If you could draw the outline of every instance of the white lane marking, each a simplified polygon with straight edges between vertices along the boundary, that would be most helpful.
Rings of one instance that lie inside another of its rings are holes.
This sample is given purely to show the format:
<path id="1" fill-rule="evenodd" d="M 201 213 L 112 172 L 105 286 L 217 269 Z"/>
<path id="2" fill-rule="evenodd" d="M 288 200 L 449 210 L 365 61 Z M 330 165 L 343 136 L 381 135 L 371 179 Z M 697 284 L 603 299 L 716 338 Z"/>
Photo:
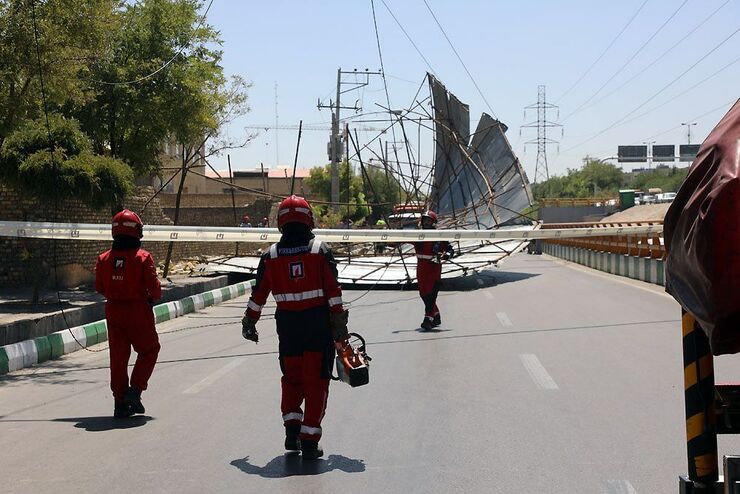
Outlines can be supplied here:
<path id="1" fill-rule="evenodd" d="M 183 391 L 183 394 L 195 394 L 213 383 L 243 363 L 245 359 L 239 359 L 231 362 L 190 387 Z"/>
<path id="2" fill-rule="evenodd" d="M 511 327 L 512 323 L 505 312 L 497 312 L 496 315 L 501 324 L 506 327 Z"/>
<path id="3" fill-rule="evenodd" d="M 532 354 L 520 354 L 519 357 L 522 363 L 532 379 L 540 389 L 549 390 L 555 390 L 559 389 L 558 386 L 553 379 L 540 362 L 536 355 Z"/>
<path id="4" fill-rule="evenodd" d="M 628 480 L 607 480 L 605 490 L 603 490 L 603 494 L 637 494 L 636 490 Z"/>

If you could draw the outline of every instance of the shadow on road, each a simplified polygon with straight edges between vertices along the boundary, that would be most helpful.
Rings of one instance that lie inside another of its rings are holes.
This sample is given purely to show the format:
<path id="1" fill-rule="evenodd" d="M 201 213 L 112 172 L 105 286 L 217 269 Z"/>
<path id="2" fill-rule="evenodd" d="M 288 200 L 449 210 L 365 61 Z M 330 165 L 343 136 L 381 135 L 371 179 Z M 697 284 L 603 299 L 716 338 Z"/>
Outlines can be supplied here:
<path id="1" fill-rule="evenodd" d="M 83 429 L 89 432 L 101 432 L 113 430 L 128 429 L 139 427 L 154 419 L 152 417 L 143 415 L 137 415 L 124 419 L 116 419 L 110 416 L 81 417 L 59 418 L 52 420 L 55 422 L 76 422 L 75 427 Z"/>
<path id="2" fill-rule="evenodd" d="M 410 329 L 405 329 L 395 330 L 390 333 L 394 334 L 407 333 L 407 332 L 412 333 L 430 334 L 437 333 L 452 331 L 452 329 L 432 328 L 434 329 L 426 330 L 420 327 Z"/>
<path id="3" fill-rule="evenodd" d="M 365 471 L 364 461 L 333 454 L 324 459 L 304 461 L 300 455 L 286 453 L 275 458 L 263 466 L 254 465 L 249 462 L 249 456 L 231 461 L 230 464 L 245 473 L 251 475 L 258 475 L 264 478 L 281 478 L 306 475 L 318 475 L 336 470 L 340 470 L 347 473 L 357 473 Z"/>

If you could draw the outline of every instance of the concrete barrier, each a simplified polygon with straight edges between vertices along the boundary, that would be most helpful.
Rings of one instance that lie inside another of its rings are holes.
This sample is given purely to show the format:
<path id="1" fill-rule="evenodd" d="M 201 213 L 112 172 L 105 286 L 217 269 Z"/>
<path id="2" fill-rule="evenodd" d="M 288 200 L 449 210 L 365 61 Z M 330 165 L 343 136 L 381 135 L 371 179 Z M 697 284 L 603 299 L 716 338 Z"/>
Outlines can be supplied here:
<path id="1" fill-rule="evenodd" d="M 663 260 L 638 257 L 596 251 L 544 242 L 543 247 L 543 252 L 552 256 L 576 263 L 595 269 L 613 274 L 664 286 L 665 282 Z"/>

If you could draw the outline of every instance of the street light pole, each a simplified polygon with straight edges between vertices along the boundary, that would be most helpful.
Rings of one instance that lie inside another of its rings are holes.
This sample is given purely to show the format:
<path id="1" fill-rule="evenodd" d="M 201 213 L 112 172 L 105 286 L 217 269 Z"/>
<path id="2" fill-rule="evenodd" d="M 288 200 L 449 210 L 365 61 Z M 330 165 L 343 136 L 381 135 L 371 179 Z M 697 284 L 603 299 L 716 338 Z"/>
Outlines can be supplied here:
<path id="1" fill-rule="evenodd" d="M 642 143 L 647 145 L 647 161 L 649 171 L 651 169 L 652 161 L 652 145 L 656 143 L 656 141 L 642 141 L 644 142 Z"/>
<path id="2" fill-rule="evenodd" d="M 693 123 L 681 123 L 682 126 L 686 126 L 687 128 L 687 137 L 688 143 L 690 146 L 691 142 L 691 126 L 694 126 L 698 124 L 695 122 L 691 122 Z"/>

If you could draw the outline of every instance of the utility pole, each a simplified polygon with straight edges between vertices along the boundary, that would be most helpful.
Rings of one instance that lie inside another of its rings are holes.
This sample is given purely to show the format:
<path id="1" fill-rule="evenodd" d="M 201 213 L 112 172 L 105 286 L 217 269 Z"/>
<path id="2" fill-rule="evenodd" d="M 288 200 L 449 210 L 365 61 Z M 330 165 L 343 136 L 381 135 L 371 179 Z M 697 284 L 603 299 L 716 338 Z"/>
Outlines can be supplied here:
<path id="1" fill-rule="evenodd" d="M 328 108 L 333 111 L 332 116 L 331 136 L 328 148 L 329 156 L 331 164 L 331 202 L 334 203 L 333 208 L 335 212 L 338 212 L 339 192 L 339 170 L 338 166 L 342 153 L 342 142 L 339 135 L 340 117 L 340 110 L 343 109 L 353 110 L 357 113 L 363 109 L 358 106 L 359 101 L 357 101 L 351 106 L 341 106 L 341 95 L 350 91 L 369 85 L 369 75 L 382 75 L 380 71 L 370 71 L 366 68 L 363 72 L 356 69 L 352 71 L 343 71 L 339 67 L 337 75 L 336 100 L 326 105 L 319 100 L 317 106 L 319 110 L 323 108 Z M 343 80 L 343 75 L 354 75 L 356 80 Z M 363 80 L 356 79 L 358 75 L 364 76 Z M 343 85 L 348 87 L 343 89 Z"/>
<path id="2" fill-rule="evenodd" d="M 656 141 L 645 141 L 643 142 L 647 147 L 647 160 L 648 168 L 650 171 L 653 157 L 652 152 L 652 145 L 656 143 Z"/>
<path id="3" fill-rule="evenodd" d="M 535 167 L 534 182 L 535 184 L 549 179 L 549 173 L 546 154 L 547 144 L 559 144 L 559 141 L 554 140 L 547 137 L 547 129 L 557 127 L 561 128 L 561 138 L 562 136 L 562 125 L 547 120 L 547 109 L 557 110 L 559 119 L 559 107 L 553 104 L 547 103 L 546 98 L 545 85 L 538 85 L 538 99 L 537 103 L 524 107 L 526 119 L 526 109 L 537 109 L 537 120 L 521 126 L 520 133 L 522 128 L 537 128 L 537 138 L 524 143 L 526 152 L 526 144 L 537 144 L 537 155 Z"/>
<path id="4" fill-rule="evenodd" d="M 691 145 L 691 127 L 697 125 L 696 121 L 692 123 L 681 123 L 682 126 L 686 126 L 687 128 L 687 140 L 688 140 L 687 144 Z"/>

